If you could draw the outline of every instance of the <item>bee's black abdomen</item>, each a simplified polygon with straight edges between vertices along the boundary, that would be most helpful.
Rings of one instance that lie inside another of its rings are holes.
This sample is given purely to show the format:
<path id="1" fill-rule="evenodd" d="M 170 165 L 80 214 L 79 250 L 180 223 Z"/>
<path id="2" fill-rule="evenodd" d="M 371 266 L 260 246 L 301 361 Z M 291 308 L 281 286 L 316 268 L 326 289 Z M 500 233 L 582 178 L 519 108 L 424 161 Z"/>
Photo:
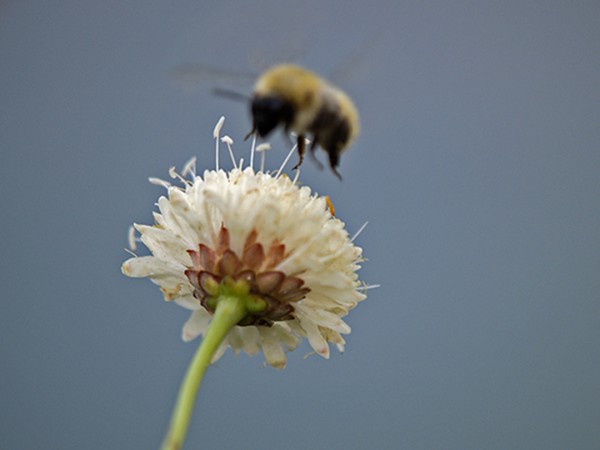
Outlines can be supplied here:
<path id="1" fill-rule="evenodd" d="M 339 120 L 332 130 L 329 136 L 329 140 L 323 143 L 323 147 L 327 150 L 328 153 L 337 153 L 336 162 L 339 158 L 339 155 L 345 148 L 347 144 L 350 137 L 350 128 L 349 124 L 347 120 Z"/>
<path id="2" fill-rule="evenodd" d="M 350 124 L 344 117 L 340 116 L 339 112 L 333 108 L 324 107 L 320 110 L 311 126 L 311 130 L 315 138 L 315 143 L 324 149 L 329 154 L 329 160 L 332 170 L 339 164 L 339 155 L 345 148 L 350 138 Z"/>

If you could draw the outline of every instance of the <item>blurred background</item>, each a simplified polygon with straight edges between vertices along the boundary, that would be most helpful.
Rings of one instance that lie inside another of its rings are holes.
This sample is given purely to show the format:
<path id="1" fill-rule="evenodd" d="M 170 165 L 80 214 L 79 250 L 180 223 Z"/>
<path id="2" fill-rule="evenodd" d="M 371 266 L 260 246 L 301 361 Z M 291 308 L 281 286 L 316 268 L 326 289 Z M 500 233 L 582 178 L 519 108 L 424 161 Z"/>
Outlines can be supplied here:
<path id="1" fill-rule="evenodd" d="M 263 357 L 227 354 L 207 372 L 185 448 L 380 449 L 593 449 L 600 444 L 600 3 L 596 1 L 380 1 L 253 1 L 110 1 L 0 2 L 0 178 L 2 182 L 0 344 L 0 449 L 151 449 L 160 447 L 179 384 L 198 341 L 184 344 L 179 337 L 188 312 L 167 302 L 148 280 L 129 280 L 120 273 L 131 222 L 151 223 L 155 200 L 165 191 L 146 182 L 149 176 L 168 178 L 168 169 L 197 156 L 199 170 L 214 167 L 212 129 L 221 114 L 227 117 L 223 131 L 234 139 L 236 156 L 248 158 L 249 144 L 242 139 L 251 127 L 247 105 L 210 95 L 217 80 L 183 81 L 172 76 L 182 64 L 202 64 L 237 73 L 257 73 L 268 64 L 290 59 L 335 80 L 354 98 L 362 117 L 362 135 L 341 160 L 342 182 L 307 159 L 300 178 L 318 193 L 329 195 L 351 234 L 370 221 L 357 241 L 368 259 L 359 275 L 365 282 L 382 284 L 346 318 L 353 329 L 343 355 L 334 350 L 329 362 L 315 355 L 304 360 L 308 345 L 290 354 L 287 368 L 281 372 L 263 365 Z M 286 141 L 274 135 L 267 167 L 277 168 L 290 148 Z M 235 82 L 237 91 L 250 94 L 252 85 Z"/>

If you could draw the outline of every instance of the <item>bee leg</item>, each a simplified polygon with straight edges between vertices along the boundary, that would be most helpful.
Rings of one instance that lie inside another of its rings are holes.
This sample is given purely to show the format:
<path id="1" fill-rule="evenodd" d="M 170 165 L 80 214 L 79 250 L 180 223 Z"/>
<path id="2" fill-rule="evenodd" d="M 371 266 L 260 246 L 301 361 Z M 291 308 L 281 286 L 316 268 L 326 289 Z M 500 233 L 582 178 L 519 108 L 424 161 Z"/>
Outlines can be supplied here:
<path id="1" fill-rule="evenodd" d="M 293 167 L 293 170 L 296 170 L 302 164 L 304 156 L 305 150 L 305 136 L 303 135 L 298 135 L 297 140 L 297 148 L 299 156 L 299 160 L 297 164 Z"/>
<path id="2" fill-rule="evenodd" d="M 330 167 L 333 172 L 340 180 L 341 182 L 342 178 L 341 175 L 337 170 L 337 166 L 339 162 L 339 152 L 337 152 L 333 150 L 328 150 L 329 159 Z"/>
<path id="3" fill-rule="evenodd" d="M 254 125 L 253 127 L 249 133 L 244 137 L 244 141 L 245 141 L 251 136 L 255 133 L 256 129 L 256 128 Z"/>
<path id="4" fill-rule="evenodd" d="M 313 160 L 320 170 L 323 170 L 324 166 L 323 165 L 317 158 L 315 154 L 316 146 L 317 148 L 318 142 L 317 137 L 315 136 L 311 144 L 310 149 L 310 155 L 312 160 Z"/>

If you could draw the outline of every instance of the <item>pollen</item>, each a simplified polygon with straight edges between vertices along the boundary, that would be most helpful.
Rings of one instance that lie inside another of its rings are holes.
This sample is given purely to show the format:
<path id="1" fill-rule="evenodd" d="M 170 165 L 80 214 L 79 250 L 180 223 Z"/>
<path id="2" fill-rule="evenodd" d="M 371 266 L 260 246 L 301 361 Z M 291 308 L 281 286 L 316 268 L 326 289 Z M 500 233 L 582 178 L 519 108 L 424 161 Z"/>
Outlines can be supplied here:
<path id="1" fill-rule="evenodd" d="M 335 209 L 333 204 L 329 196 L 327 195 L 326 194 L 325 199 L 326 203 L 330 213 L 332 217 L 335 217 Z"/>

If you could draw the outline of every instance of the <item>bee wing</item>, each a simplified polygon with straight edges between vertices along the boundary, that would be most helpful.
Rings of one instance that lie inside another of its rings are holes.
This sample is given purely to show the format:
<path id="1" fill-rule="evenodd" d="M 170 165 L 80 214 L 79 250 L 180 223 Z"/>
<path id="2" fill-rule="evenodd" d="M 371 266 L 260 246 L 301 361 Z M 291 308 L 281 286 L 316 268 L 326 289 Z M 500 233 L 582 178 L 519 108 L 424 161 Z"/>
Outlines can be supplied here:
<path id="1" fill-rule="evenodd" d="M 379 46 L 380 36 L 377 34 L 365 40 L 355 47 L 353 51 L 330 71 L 328 79 L 336 85 L 348 85 L 361 78 L 367 73 L 369 56 L 372 56 L 375 51 Z"/>
<path id="2" fill-rule="evenodd" d="M 178 65 L 169 72 L 169 81 L 179 88 L 189 92 L 193 92 L 210 87 L 214 87 L 216 84 L 232 86 L 249 86 L 257 77 L 258 73 L 236 71 L 224 69 L 208 65 L 193 63 Z"/>

